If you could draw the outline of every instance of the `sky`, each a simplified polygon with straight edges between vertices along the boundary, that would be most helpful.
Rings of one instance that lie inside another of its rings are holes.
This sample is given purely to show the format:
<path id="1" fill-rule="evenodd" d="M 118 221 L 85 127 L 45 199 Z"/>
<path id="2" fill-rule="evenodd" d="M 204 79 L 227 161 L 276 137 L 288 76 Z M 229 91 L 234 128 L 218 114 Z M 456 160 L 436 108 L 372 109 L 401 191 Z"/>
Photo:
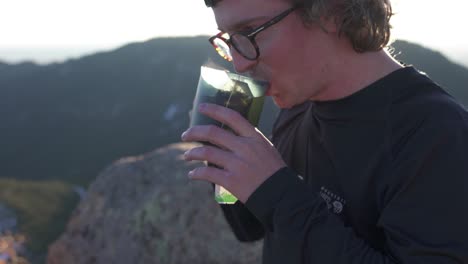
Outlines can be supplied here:
<path id="1" fill-rule="evenodd" d="M 0 60 L 12 63 L 28 60 L 35 61 L 42 64 L 61 61 L 100 51 L 110 50 L 129 43 L 144 41 L 155 37 L 178 36 L 211 35 L 217 32 L 214 18 L 211 10 L 205 7 L 202 0 L 167 0 L 39 0 L 0 0 Z M 468 0 L 392 0 L 396 14 L 392 20 L 394 38 L 408 40 L 442 52 L 454 61 L 468 65 L 468 36 L 466 27 L 468 23 L 464 14 L 468 8 Z"/>

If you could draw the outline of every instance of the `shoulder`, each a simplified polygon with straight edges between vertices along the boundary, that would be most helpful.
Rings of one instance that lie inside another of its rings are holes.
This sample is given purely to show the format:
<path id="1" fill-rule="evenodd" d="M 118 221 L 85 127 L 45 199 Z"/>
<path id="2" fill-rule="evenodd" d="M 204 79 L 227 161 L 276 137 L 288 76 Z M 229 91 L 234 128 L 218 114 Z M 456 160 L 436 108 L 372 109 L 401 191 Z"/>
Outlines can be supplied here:
<path id="1" fill-rule="evenodd" d="M 391 104 L 389 110 L 389 117 L 392 147 L 394 153 L 409 141 L 423 134 L 427 135 L 428 139 L 432 136 L 437 137 L 458 131 L 466 131 L 468 127 L 468 112 L 462 105 L 442 88 L 426 76 L 414 70 L 408 77 L 407 81 L 402 81 L 400 85 L 391 88 Z"/>
<path id="2" fill-rule="evenodd" d="M 404 81 L 401 81 L 399 85 L 395 85 L 391 90 L 391 104 L 389 109 L 390 113 L 390 117 L 394 127 L 403 127 L 420 122 L 435 123 L 448 121 L 451 122 L 467 122 L 468 114 L 467 110 L 443 88 L 434 82 L 427 76 L 413 69 Z"/>

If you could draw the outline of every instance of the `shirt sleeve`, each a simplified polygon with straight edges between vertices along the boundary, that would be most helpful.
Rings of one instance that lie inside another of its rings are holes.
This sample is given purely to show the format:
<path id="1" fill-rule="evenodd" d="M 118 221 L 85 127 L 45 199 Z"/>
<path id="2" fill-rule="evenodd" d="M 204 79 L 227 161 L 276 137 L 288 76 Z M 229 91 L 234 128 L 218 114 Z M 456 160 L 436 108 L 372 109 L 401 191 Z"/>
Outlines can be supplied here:
<path id="1" fill-rule="evenodd" d="M 264 182 L 247 200 L 246 206 L 260 221 L 267 230 L 273 233 L 273 237 L 282 249 L 275 258 L 279 259 L 279 263 L 322 263 L 329 264 L 354 263 L 358 264 L 383 263 L 415 264 L 468 263 L 468 128 L 459 122 L 445 122 L 436 126 L 420 127 L 393 160 L 391 177 L 382 179 L 387 181 L 386 188 L 379 190 L 380 198 L 383 202 L 380 218 L 376 224 L 385 234 L 384 248 L 380 250 L 373 249 L 367 242 L 356 235 L 352 228 L 345 226 L 339 217 L 328 211 L 326 203 L 288 168 L 281 169 Z"/>
<path id="2" fill-rule="evenodd" d="M 263 238 L 264 234 L 264 230 L 263 226 L 251 212 L 239 201 L 234 204 L 220 204 L 221 208 L 226 219 L 237 239 L 242 242 L 250 242 L 258 240 Z"/>

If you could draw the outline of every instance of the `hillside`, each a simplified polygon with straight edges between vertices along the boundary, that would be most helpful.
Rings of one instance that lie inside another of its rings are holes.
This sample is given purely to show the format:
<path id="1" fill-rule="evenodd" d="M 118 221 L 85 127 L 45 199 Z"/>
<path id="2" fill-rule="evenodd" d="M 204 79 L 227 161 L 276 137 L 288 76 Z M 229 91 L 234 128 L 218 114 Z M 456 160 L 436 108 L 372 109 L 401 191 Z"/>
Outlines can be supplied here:
<path id="1" fill-rule="evenodd" d="M 205 38 L 192 38 L 188 39 L 157 39 L 142 43 L 131 44 L 111 52 L 100 53 L 59 64 L 42 66 L 26 63 L 0 67 L 0 128 L 3 132 L 0 138 L 0 159 L 2 163 L 0 169 L 0 177 L 8 177 L 26 179 L 58 179 L 85 184 L 95 177 L 98 171 L 111 161 L 122 156 L 139 154 L 179 139 L 175 131 L 180 131 L 189 124 L 187 115 L 198 79 L 199 67 L 214 53 L 208 45 Z"/>

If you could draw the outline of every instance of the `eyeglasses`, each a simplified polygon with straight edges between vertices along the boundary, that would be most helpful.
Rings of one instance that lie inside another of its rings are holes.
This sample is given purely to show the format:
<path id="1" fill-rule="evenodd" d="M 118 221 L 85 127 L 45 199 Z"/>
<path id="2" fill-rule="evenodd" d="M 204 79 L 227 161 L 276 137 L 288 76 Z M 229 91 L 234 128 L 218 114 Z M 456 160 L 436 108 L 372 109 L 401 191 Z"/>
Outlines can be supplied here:
<path id="1" fill-rule="evenodd" d="M 212 7 L 219 1 L 217 0 L 205 0 L 205 3 L 207 7 Z"/>
<path id="2" fill-rule="evenodd" d="M 229 36 L 229 33 L 221 32 L 214 36 L 209 39 L 209 41 L 213 46 L 216 50 L 220 56 L 229 61 L 232 61 L 233 59 L 231 51 L 231 47 L 234 47 L 235 50 L 245 58 L 249 60 L 255 60 L 259 57 L 260 53 L 259 48 L 255 40 L 256 35 L 271 26 L 277 23 L 283 19 L 289 14 L 293 11 L 299 7 L 295 6 L 281 13 L 265 23 L 251 30 L 245 31 L 237 32 Z"/>

